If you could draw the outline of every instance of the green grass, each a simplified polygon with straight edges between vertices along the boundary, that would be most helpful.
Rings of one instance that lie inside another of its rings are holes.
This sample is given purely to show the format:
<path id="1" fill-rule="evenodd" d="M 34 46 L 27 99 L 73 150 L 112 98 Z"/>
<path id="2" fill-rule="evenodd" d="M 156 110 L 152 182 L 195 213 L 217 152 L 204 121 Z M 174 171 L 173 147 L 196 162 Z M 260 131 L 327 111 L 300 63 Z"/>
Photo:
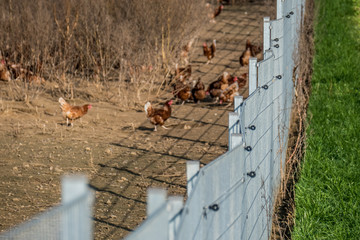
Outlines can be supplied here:
<path id="1" fill-rule="evenodd" d="M 296 201 L 295 227 L 292 235 L 294 239 L 360 239 L 360 29 L 359 14 L 357 10 L 360 5 L 360 1 L 350 0 L 315 0 L 316 11 L 315 26 L 315 44 L 314 69 L 312 81 L 312 91 L 308 111 L 307 147 L 299 181 L 296 187 Z"/>

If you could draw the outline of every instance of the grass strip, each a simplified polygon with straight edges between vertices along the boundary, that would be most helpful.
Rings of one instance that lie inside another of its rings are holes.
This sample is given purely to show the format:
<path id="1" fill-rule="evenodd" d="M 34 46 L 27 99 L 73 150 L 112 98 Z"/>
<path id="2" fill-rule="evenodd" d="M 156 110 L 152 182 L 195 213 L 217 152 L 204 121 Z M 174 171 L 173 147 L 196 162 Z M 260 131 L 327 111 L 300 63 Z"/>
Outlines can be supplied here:
<path id="1" fill-rule="evenodd" d="M 306 151 L 299 181 L 296 186 L 295 201 L 296 205 L 295 224 L 292 236 L 293 239 L 359 239 L 360 233 L 360 99 L 360 32 L 359 8 L 360 1 L 352 0 L 315 0 L 315 53 L 313 65 L 312 90 L 308 109 L 309 125 L 307 130 Z"/>

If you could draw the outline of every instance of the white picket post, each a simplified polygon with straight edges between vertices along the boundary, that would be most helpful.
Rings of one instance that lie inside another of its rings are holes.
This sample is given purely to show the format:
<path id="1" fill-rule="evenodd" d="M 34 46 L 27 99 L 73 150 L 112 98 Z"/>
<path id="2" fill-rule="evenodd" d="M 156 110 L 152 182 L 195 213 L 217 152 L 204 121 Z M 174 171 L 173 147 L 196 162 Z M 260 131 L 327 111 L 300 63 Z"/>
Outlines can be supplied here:
<path id="1" fill-rule="evenodd" d="M 229 146 L 231 150 L 232 149 L 236 147 L 241 144 L 242 144 L 242 134 L 236 133 L 232 133 L 230 137 L 231 137 L 231 146 Z"/>
<path id="2" fill-rule="evenodd" d="M 169 217 L 169 240 L 175 240 L 176 232 L 178 228 L 181 219 L 181 215 L 177 215 L 183 207 L 183 197 L 177 196 L 172 196 L 168 198 L 167 209 L 168 207 Z"/>
<path id="3" fill-rule="evenodd" d="M 243 96 L 235 96 L 234 99 L 234 111 L 238 113 L 239 113 L 239 107 L 243 102 Z"/>
<path id="4" fill-rule="evenodd" d="M 197 178 L 196 174 L 199 172 L 200 168 L 200 161 L 188 161 L 186 162 L 187 186 L 187 195 L 189 196 L 191 192 L 196 179 L 198 179 Z"/>
<path id="5" fill-rule="evenodd" d="M 82 204 L 75 208 L 69 208 L 69 211 L 65 211 L 62 216 L 62 239 L 93 239 L 92 222 L 91 218 L 92 214 L 92 203 L 93 199 L 86 199 L 86 204 Z M 91 198 L 93 197 L 88 186 L 88 179 L 83 175 L 71 175 L 62 177 L 62 196 L 61 205 L 68 205 L 72 203 L 80 198 L 87 196 Z"/>
<path id="6" fill-rule="evenodd" d="M 276 19 L 281 19 L 283 15 L 283 1 L 285 0 L 277 0 L 276 11 Z"/>
<path id="7" fill-rule="evenodd" d="M 249 60 L 249 95 L 250 95 L 256 90 L 257 86 L 257 58 L 253 57 L 252 56 Z"/>
<path id="8" fill-rule="evenodd" d="M 263 53 L 269 49 L 270 49 L 271 44 L 270 31 L 270 17 L 264 17 L 263 20 L 264 21 L 263 26 Z M 265 57 L 264 58 L 265 60 Z"/>
<path id="9" fill-rule="evenodd" d="M 166 201 L 167 193 L 165 189 L 157 188 L 149 188 L 147 192 L 147 214 L 148 218 L 150 216 L 160 208 Z"/>

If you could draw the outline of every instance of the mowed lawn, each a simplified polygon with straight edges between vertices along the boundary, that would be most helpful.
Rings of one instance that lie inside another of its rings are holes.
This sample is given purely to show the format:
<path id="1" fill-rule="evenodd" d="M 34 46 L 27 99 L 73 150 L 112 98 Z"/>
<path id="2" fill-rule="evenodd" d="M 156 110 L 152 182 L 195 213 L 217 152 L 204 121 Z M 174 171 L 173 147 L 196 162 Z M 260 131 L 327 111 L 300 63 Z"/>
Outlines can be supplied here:
<path id="1" fill-rule="evenodd" d="M 315 54 L 313 67 L 312 90 L 308 111 L 308 122 L 305 159 L 302 164 L 300 179 L 296 187 L 296 200 L 295 227 L 292 235 L 294 239 L 360 239 L 360 19 L 359 14 L 360 0 L 314 0 L 316 5 L 315 28 Z"/>

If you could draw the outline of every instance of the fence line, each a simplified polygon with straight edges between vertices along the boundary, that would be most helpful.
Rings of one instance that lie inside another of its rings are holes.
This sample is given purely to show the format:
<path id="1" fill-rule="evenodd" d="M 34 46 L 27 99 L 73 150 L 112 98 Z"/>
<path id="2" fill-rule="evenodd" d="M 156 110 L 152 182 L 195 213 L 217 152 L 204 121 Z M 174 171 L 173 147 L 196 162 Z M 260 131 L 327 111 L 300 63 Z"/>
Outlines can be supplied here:
<path id="1" fill-rule="evenodd" d="M 167 198 L 165 189 L 148 189 L 147 219 L 133 232 L 126 238 L 127 240 L 138 239 L 176 240 L 191 239 L 269 239 L 271 231 L 271 220 L 275 195 L 280 183 L 281 173 L 284 169 L 293 92 L 294 57 L 297 53 L 298 36 L 301 23 L 305 0 L 277 0 L 277 19 L 271 21 L 269 17 L 264 17 L 264 59 L 258 62 L 256 58 L 251 58 L 249 62 L 249 97 L 244 100 L 240 95 L 234 98 L 234 112 L 229 113 L 229 151 L 200 169 L 200 161 L 187 161 L 187 188 L 188 200 L 184 203 L 181 197 L 172 196 Z M 7 232 L 0 235 L 0 239 L 92 239 L 93 235 L 91 215 L 94 195 L 88 188 L 86 177 L 63 177 L 62 186 L 62 204 Z"/>
<path id="2" fill-rule="evenodd" d="M 40 215 L 35 217 L 28 222 L 20 225 L 0 235 L 0 240 L 26 240 L 31 239 L 46 240 L 50 239 L 55 240 L 81 239 L 88 240 L 93 239 L 92 220 L 92 207 L 94 199 L 94 194 L 88 187 L 87 179 L 83 176 L 65 176 L 62 180 L 62 202 L 60 206 L 57 206 Z"/>
<path id="3" fill-rule="evenodd" d="M 281 174 L 284 170 L 294 85 L 293 78 L 295 68 L 294 63 L 294 57 L 297 53 L 298 36 L 301 23 L 305 0 L 277 0 L 277 19 L 271 21 L 269 17 L 264 17 L 264 60 L 257 62 L 257 58 L 251 58 L 249 62 L 249 97 L 245 100 L 240 96 L 234 99 L 234 112 L 229 113 L 229 151 L 200 169 L 199 161 L 187 161 L 187 188 L 188 198 L 182 207 L 181 197 L 175 200 L 170 197 L 166 201 L 166 192 L 149 191 L 148 208 L 153 208 L 154 204 L 150 199 L 158 199 L 157 208 L 151 210 L 143 224 L 126 238 L 127 240 L 138 239 L 179 239 L 270 239 L 273 207 L 275 196 L 280 184 Z"/>

